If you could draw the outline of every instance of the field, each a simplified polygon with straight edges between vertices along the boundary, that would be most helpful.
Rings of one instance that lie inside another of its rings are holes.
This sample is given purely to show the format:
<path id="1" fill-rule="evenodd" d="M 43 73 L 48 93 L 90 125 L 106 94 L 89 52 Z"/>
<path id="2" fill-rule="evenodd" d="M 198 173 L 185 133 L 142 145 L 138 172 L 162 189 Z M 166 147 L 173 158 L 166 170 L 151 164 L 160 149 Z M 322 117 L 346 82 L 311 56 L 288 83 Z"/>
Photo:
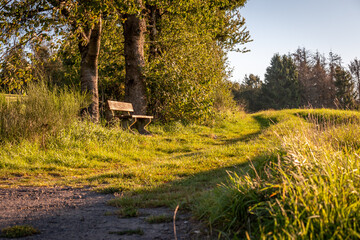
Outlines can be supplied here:
<path id="1" fill-rule="evenodd" d="M 151 136 L 134 135 L 115 126 L 109 127 L 84 121 L 76 121 L 63 129 L 50 135 L 44 132 L 29 138 L 2 140 L 0 148 L 0 187 L 5 188 L 21 186 L 90 186 L 103 193 L 120 193 L 121 197 L 109 203 L 114 206 L 135 208 L 144 207 L 174 206 L 178 205 L 191 211 L 195 217 L 205 222 L 220 238 L 331 239 L 357 239 L 360 235 L 359 174 L 360 116 L 359 112 L 331 110 L 293 110 L 259 112 L 255 114 L 235 113 L 224 113 L 212 123 L 204 125 L 174 123 L 168 124 L 155 123 L 150 126 Z"/>

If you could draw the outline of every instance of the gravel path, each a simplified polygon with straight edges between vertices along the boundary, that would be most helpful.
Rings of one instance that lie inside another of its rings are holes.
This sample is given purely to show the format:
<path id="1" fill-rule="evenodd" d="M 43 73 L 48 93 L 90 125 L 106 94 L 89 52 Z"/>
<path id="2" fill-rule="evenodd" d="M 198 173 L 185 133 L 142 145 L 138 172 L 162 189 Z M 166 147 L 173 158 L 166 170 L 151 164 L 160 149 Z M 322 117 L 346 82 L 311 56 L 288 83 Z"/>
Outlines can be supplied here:
<path id="1" fill-rule="evenodd" d="M 139 217 L 131 218 L 120 218 L 114 215 L 107 214 L 115 211 L 118 209 L 107 205 L 106 202 L 115 197 L 111 195 L 100 194 L 86 189 L 77 189 L 68 187 L 56 188 L 30 188 L 0 189 L 0 229 L 11 226 L 18 225 L 30 225 L 41 231 L 40 234 L 29 237 L 21 238 L 22 239 L 36 240 L 40 239 L 53 240 L 67 240 L 76 239 L 97 240 L 104 239 L 108 240 L 117 239 L 165 239 L 174 239 L 173 223 L 148 224 L 145 220 L 148 215 L 173 215 L 173 210 L 165 208 L 159 208 L 139 209 Z M 177 239 L 209 239 L 201 233 L 197 224 L 190 220 L 190 215 L 186 213 L 182 213 L 180 208 L 176 225 Z M 144 234 L 123 235 L 111 234 L 109 232 L 118 232 L 133 229 L 141 229 Z"/>

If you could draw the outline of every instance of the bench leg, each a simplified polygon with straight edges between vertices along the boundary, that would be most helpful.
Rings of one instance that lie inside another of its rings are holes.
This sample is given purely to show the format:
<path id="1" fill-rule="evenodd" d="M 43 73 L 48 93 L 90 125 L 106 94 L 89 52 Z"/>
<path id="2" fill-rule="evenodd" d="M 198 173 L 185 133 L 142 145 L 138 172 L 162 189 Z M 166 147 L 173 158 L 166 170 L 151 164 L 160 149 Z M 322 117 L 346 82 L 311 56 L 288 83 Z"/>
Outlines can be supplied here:
<path id="1" fill-rule="evenodd" d="M 150 117 L 149 120 L 147 124 L 143 127 L 145 131 L 149 133 L 150 135 L 150 133 L 146 128 L 151 122 L 152 121 Z"/>
<path id="2" fill-rule="evenodd" d="M 132 130 L 132 127 L 134 127 L 138 130 L 139 134 L 146 135 L 150 135 L 152 134 L 148 131 L 147 131 L 146 127 L 151 123 L 151 119 L 149 119 L 149 123 L 148 121 L 144 126 L 144 123 L 145 119 L 140 119 L 134 118 L 134 122 L 132 122 L 130 126 L 128 128 L 132 133 L 136 133 Z"/>
<path id="3" fill-rule="evenodd" d="M 134 122 L 129 125 L 128 128 L 130 131 L 131 132 L 134 134 L 136 133 L 130 128 L 137 122 L 137 118 L 134 118 Z"/>
<path id="4" fill-rule="evenodd" d="M 146 119 L 139 119 L 138 123 L 137 121 L 137 125 L 136 127 L 140 134 L 145 135 L 151 135 L 151 133 L 145 128 L 150 124 L 151 120 L 150 118 L 148 122 L 146 122 Z"/>

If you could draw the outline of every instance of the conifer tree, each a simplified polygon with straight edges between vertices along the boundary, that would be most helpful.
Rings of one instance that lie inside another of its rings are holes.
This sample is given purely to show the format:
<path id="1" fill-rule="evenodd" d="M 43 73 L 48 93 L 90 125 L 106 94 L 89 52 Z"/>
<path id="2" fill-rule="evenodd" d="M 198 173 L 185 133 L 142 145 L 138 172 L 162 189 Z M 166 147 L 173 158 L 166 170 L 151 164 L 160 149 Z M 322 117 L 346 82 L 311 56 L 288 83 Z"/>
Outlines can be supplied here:
<path id="1" fill-rule="evenodd" d="M 356 57 L 354 60 L 350 62 L 349 67 L 349 69 L 354 78 L 357 82 L 357 93 L 359 98 L 360 96 L 360 62 Z"/>
<path id="2" fill-rule="evenodd" d="M 298 78 L 298 73 L 295 64 L 290 56 L 275 54 L 271 60 L 270 66 L 266 69 L 265 78 L 265 82 L 263 86 L 262 98 L 265 108 L 272 108 L 276 109 L 289 108 L 299 107 L 300 101 L 299 85 Z"/>
<path id="3" fill-rule="evenodd" d="M 355 106 L 355 102 L 356 94 L 354 90 L 355 85 L 351 75 L 350 73 L 339 66 L 337 66 L 334 71 L 335 71 L 334 75 L 335 81 L 336 97 L 336 101 L 339 106 L 340 107 L 344 109 L 353 109 Z"/>

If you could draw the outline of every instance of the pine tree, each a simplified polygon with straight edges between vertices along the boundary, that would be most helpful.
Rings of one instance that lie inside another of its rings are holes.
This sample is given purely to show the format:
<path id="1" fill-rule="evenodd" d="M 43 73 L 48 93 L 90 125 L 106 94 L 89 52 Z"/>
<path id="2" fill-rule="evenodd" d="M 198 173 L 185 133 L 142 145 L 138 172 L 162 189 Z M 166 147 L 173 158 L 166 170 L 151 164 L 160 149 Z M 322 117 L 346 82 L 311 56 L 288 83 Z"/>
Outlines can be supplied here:
<path id="1" fill-rule="evenodd" d="M 357 82 L 357 93 L 359 98 L 360 96 L 360 62 L 356 57 L 354 60 L 350 62 L 349 67 L 349 69 L 354 78 Z"/>
<path id="2" fill-rule="evenodd" d="M 346 109 L 351 109 L 355 107 L 355 102 L 356 94 L 354 90 L 355 85 L 351 75 L 350 73 L 339 66 L 335 67 L 335 72 L 334 76 L 335 80 L 336 96 L 336 101 L 341 108 Z"/>
<path id="3" fill-rule="evenodd" d="M 271 61 L 271 65 L 267 68 L 265 76 L 265 83 L 262 89 L 263 89 L 262 95 L 265 108 L 272 108 L 276 109 L 289 108 L 299 107 L 300 103 L 300 95 L 298 77 L 298 73 L 295 64 L 290 56 L 275 54 Z"/>

